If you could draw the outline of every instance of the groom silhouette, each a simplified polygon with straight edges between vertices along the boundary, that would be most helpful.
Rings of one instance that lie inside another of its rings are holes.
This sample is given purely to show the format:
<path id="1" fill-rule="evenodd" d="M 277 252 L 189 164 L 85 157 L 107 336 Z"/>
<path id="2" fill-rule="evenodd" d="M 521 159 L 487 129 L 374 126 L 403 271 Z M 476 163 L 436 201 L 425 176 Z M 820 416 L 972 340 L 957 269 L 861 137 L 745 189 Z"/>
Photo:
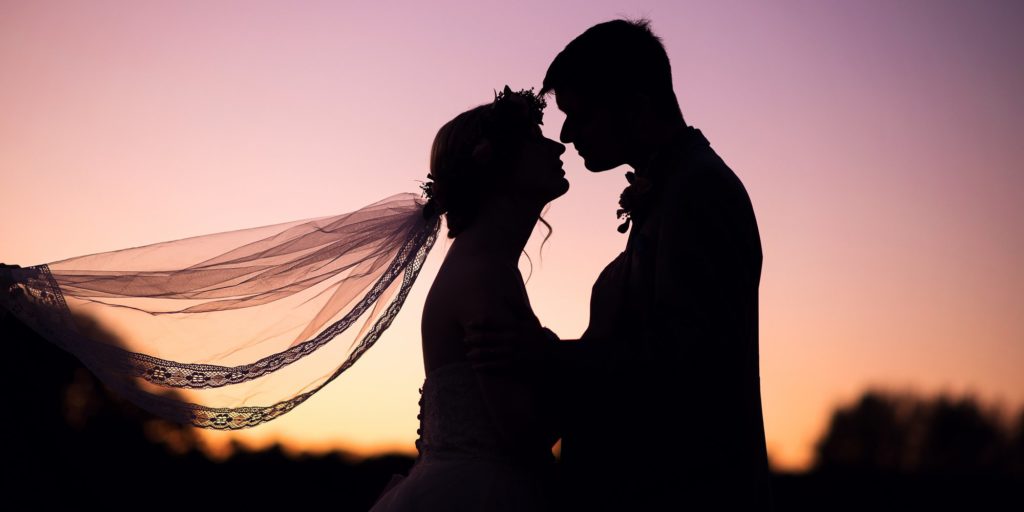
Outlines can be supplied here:
<path id="1" fill-rule="evenodd" d="M 562 394 L 561 508 L 577 510 L 711 509 L 764 510 L 772 507 L 760 392 L 758 329 L 758 291 L 762 261 L 760 238 L 750 199 L 740 180 L 715 152 L 701 132 L 685 123 L 674 92 L 669 60 L 660 39 L 650 29 L 648 21 L 613 20 L 593 26 L 566 46 L 548 67 L 541 94 L 552 93 L 566 117 L 560 136 L 562 143 L 572 143 L 591 172 L 603 172 L 624 164 L 633 168 L 621 202 L 622 231 L 629 231 L 625 249 L 601 274 L 592 289 L 590 323 L 580 341 L 556 343 L 552 355 Z"/>

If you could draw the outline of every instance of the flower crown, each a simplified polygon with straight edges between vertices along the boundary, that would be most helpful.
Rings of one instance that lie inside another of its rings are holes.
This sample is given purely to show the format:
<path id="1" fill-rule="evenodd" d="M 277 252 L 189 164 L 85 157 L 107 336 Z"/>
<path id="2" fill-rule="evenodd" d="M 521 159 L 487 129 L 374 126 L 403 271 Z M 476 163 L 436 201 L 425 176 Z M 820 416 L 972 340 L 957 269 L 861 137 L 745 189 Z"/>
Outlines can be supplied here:
<path id="1" fill-rule="evenodd" d="M 493 157 L 495 142 L 516 138 L 515 134 L 521 127 L 543 124 L 543 110 L 548 106 L 543 97 L 535 94 L 533 88 L 513 91 L 507 84 L 503 90 L 494 92 L 494 99 L 491 105 L 494 115 L 491 121 L 484 128 L 484 137 L 473 151 L 473 158 L 478 161 L 488 161 Z M 445 213 L 445 206 L 438 204 L 436 176 L 428 173 L 427 180 L 420 185 L 423 194 L 428 200 L 424 210 L 424 216 L 428 218 Z"/>
<path id="2" fill-rule="evenodd" d="M 543 110 L 546 108 L 547 104 L 544 98 L 534 94 L 532 86 L 529 90 L 524 89 L 513 92 L 507 84 L 501 92 L 495 91 L 492 107 L 498 110 L 507 105 L 525 106 L 531 122 L 537 124 L 543 124 Z"/>

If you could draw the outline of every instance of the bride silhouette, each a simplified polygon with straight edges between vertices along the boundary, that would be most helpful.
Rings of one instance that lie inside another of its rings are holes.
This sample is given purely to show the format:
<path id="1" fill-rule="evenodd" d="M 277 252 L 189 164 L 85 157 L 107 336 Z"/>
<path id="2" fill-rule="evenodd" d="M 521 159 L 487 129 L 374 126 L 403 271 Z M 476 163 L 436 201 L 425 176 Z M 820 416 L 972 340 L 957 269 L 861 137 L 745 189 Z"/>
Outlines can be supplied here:
<path id="1" fill-rule="evenodd" d="M 108 386 L 148 411 L 176 422 L 212 429 L 246 429 L 286 414 L 342 373 L 369 349 L 399 311 L 444 218 L 453 242 L 427 296 L 421 323 L 426 379 L 423 383 L 417 460 L 408 476 L 395 476 L 373 510 L 541 510 L 549 506 L 555 460 L 550 449 L 557 439 L 555 416 L 545 392 L 549 384 L 526 364 L 504 373 L 477 372 L 468 359 L 467 332 L 480 323 L 536 333 L 525 340 L 558 341 L 533 315 L 517 262 L 546 204 L 569 190 L 560 158 L 566 147 L 543 136 L 540 129 L 545 102 L 530 91 L 514 92 L 506 86 L 492 101 L 459 115 L 440 129 L 432 146 L 429 181 L 422 186 L 426 201 L 408 194 L 391 197 L 352 213 L 205 236 L 80 257 L 24 268 L 0 264 L 0 305 L 56 345 L 74 354 Z"/>
<path id="2" fill-rule="evenodd" d="M 395 478 L 372 511 L 423 510 L 542 510 L 549 502 L 554 465 L 551 448 L 557 437 L 551 403 L 546 402 L 547 383 L 525 365 L 504 373 L 476 372 L 467 356 L 470 348 L 464 341 L 474 325 L 485 323 L 517 330 L 545 331 L 532 311 L 517 263 L 545 205 L 569 189 L 559 157 L 566 147 L 540 134 L 542 100 L 527 92 L 513 95 L 508 88 L 493 104 L 480 106 L 461 114 L 442 127 L 435 138 L 431 155 L 428 211 L 434 207 L 445 213 L 453 242 L 427 296 L 423 311 L 422 336 L 426 380 L 422 389 L 419 457 L 407 478 Z"/>

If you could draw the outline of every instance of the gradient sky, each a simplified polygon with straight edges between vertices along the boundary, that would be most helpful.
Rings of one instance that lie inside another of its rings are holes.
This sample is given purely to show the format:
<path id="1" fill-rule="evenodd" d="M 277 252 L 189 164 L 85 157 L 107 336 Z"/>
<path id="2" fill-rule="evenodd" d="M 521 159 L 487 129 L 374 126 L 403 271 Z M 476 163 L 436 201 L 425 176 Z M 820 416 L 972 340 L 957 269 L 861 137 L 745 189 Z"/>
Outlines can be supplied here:
<path id="1" fill-rule="evenodd" d="M 1024 402 L 1024 177 L 1021 121 L 1024 117 L 1024 3 L 991 1 L 727 2 L 582 1 L 578 2 L 503 2 L 0 2 L 0 261 L 29 265 L 190 236 L 343 213 L 400 191 L 418 192 L 433 135 L 442 124 L 467 108 L 490 101 L 493 89 L 539 86 L 548 63 L 571 39 L 593 24 L 625 15 L 650 17 L 672 60 L 676 92 L 688 123 L 700 128 L 748 188 L 759 223 L 765 256 L 761 292 L 761 381 L 770 460 L 779 468 L 804 469 L 831 410 L 873 385 L 971 394 L 1015 408 Z M 234 436 L 256 447 L 278 439 L 294 449 L 413 450 L 422 366 L 418 328 L 424 296 L 448 246 L 438 243 L 396 323 L 358 364 L 312 399 L 276 421 L 240 433 L 208 433 L 211 444 Z M 563 157 L 573 188 L 546 215 L 556 231 L 539 257 L 539 235 L 528 246 L 535 266 L 527 287 L 540 320 L 565 338 L 576 338 L 585 328 L 590 287 L 600 270 L 625 246 L 614 215 L 624 169 L 591 175 L 571 148 Z M 551 101 L 544 132 L 556 139 L 563 117 Z"/>

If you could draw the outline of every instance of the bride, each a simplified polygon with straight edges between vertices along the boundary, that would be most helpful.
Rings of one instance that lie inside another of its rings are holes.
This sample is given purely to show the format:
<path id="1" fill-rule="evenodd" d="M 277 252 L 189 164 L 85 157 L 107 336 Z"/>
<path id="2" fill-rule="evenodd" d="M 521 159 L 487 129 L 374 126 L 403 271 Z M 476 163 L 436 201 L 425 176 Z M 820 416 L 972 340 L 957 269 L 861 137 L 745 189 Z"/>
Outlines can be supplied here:
<path id="1" fill-rule="evenodd" d="M 482 105 L 457 116 L 441 128 L 434 141 L 430 159 L 431 179 L 424 187 L 430 197 L 425 212 L 444 212 L 453 242 L 427 296 L 422 318 L 422 340 L 426 378 L 422 390 L 418 458 L 408 477 L 396 477 L 374 507 L 373 512 L 404 510 L 539 510 L 546 507 L 554 461 L 550 448 L 556 439 L 550 404 L 545 401 L 545 383 L 525 368 L 510 373 L 476 372 L 467 358 L 466 334 L 476 324 L 503 325 L 515 330 L 542 328 L 531 308 L 517 262 L 546 204 L 569 190 L 559 157 L 566 147 L 543 136 L 539 127 L 544 101 L 528 92 L 512 93 L 507 89 L 492 104 Z"/>
<path id="2" fill-rule="evenodd" d="M 549 386 L 527 362 L 506 371 L 477 371 L 467 357 L 472 349 L 465 341 L 475 325 L 497 326 L 524 333 L 522 342 L 534 348 L 558 340 L 534 317 L 517 263 L 545 205 L 569 189 L 559 157 L 566 147 L 543 136 L 540 127 L 545 102 L 530 91 L 512 92 L 507 86 L 492 102 L 460 114 L 441 128 L 433 142 L 425 202 L 412 194 L 399 194 L 351 213 L 202 236 L 73 258 L 25 268 L 0 264 L 0 317 L 10 314 L 76 357 L 108 386 L 139 406 L 165 419 L 202 428 L 230 430 L 254 427 L 289 412 L 341 374 L 375 343 L 397 314 L 429 251 L 443 215 L 453 242 L 426 299 L 422 321 L 422 343 L 426 376 L 422 391 L 417 461 L 408 475 L 394 477 L 373 510 L 536 510 L 546 508 L 554 465 L 551 448 L 556 438 Z M 357 334 L 348 343 L 342 333 Z"/>

